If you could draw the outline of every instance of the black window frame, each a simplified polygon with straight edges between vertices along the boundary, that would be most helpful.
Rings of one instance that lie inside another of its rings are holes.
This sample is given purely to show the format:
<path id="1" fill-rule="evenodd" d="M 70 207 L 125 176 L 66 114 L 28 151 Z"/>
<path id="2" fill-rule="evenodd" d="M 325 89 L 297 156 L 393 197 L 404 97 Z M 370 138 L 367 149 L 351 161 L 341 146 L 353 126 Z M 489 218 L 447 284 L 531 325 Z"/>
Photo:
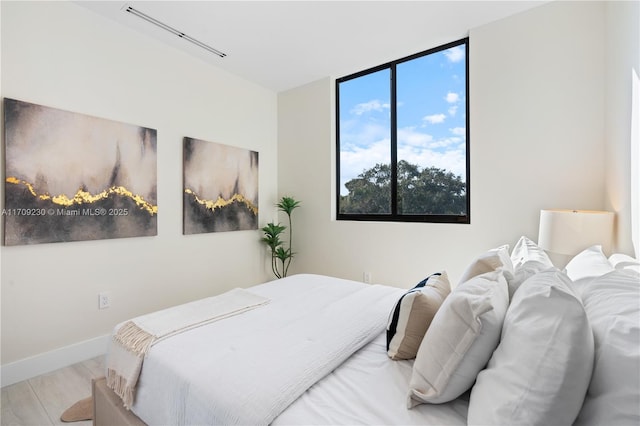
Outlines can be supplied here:
<path id="1" fill-rule="evenodd" d="M 336 220 L 361 221 L 408 222 L 443 223 L 451 223 L 470 224 L 470 137 L 469 64 L 469 37 L 439 46 L 402 58 L 336 79 L 335 85 L 336 149 Z M 397 120 L 396 67 L 401 63 L 443 51 L 461 45 L 465 45 L 465 90 L 466 136 L 465 140 L 466 158 L 466 174 L 465 178 L 466 194 L 466 214 L 460 215 L 398 214 L 397 201 Z M 390 69 L 390 114 L 391 184 L 391 214 L 364 214 L 340 213 L 340 83 L 354 79 L 386 69 Z"/>

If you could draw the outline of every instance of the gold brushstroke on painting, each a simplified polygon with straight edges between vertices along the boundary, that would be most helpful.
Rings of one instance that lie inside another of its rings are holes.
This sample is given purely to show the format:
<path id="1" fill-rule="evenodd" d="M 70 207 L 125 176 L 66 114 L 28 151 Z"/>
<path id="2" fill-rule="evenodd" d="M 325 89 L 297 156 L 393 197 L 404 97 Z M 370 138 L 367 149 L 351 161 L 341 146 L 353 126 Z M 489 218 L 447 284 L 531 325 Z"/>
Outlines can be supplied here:
<path id="1" fill-rule="evenodd" d="M 183 191 L 188 194 L 192 195 L 197 203 L 204 206 L 208 209 L 212 211 L 218 208 L 222 208 L 232 204 L 232 203 L 236 202 L 245 204 L 248 209 L 251 210 L 254 215 L 258 215 L 258 207 L 256 206 L 249 200 L 241 194 L 234 194 L 230 199 L 226 200 L 219 196 L 216 201 L 202 199 L 198 197 L 196 193 L 188 188 Z"/>
<path id="2" fill-rule="evenodd" d="M 64 194 L 53 196 L 46 194 L 37 194 L 32 184 L 26 181 L 18 179 L 14 177 L 7 177 L 6 182 L 12 184 L 21 185 L 25 186 L 34 197 L 44 201 L 50 201 L 58 205 L 67 207 L 78 204 L 89 204 L 109 198 L 112 195 L 119 195 L 133 200 L 140 208 L 145 210 L 151 215 L 157 214 L 158 210 L 158 206 L 145 201 L 143 197 L 133 193 L 122 186 L 114 186 L 94 195 L 86 191 L 79 189 L 71 199 Z"/>

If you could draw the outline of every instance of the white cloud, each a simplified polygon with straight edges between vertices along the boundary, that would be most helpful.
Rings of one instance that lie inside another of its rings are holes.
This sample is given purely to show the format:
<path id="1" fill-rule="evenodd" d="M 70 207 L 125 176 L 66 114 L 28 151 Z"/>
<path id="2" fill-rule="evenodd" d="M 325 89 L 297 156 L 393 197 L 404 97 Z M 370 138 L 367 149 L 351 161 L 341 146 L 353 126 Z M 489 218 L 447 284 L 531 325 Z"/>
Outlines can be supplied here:
<path id="1" fill-rule="evenodd" d="M 423 148 L 429 145 L 433 140 L 432 135 L 425 133 L 415 131 L 415 127 L 405 127 L 407 128 L 398 129 L 398 140 L 400 144 L 408 145 Z"/>
<path id="2" fill-rule="evenodd" d="M 464 127 L 454 127 L 456 128 L 451 128 L 449 129 L 452 134 L 460 136 L 466 136 L 466 128 Z"/>
<path id="3" fill-rule="evenodd" d="M 464 149 L 450 149 L 443 151 L 430 150 L 426 149 L 421 151 L 413 150 L 408 147 L 399 147 L 398 156 L 399 159 L 406 159 L 409 163 L 418 164 L 422 167 L 435 167 L 453 172 L 456 175 L 464 175 L 466 170 L 465 153 Z"/>
<path id="4" fill-rule="evenodd" d="M 433 114 L 435 115 L 431 115 L 423 117 L 423 121 L 427 121 L 431 124 L 435 124 L 442 123 L 446 119 L 446 115 L 444 114 Z"/>
<path id="5" fill-rule="evenodd" d="M 350 180 L 355 178 L 365 170 L 367 170 L 379 163 L 386 164 L 390 163 L 390 139 L 382 139 L 372 143 L 365 148 L 359 147 L 354 147 L 350 151 L 341 150 L 340 155 L 340 180 L 341 186 L 340 191 L 343 196 L 347 193 L 344 184 Z"/>
<path id="6" fill-rule="evenodd" d="M 444 51 L 443 53 L 447 58 L 449 61 L 454 63 L 463 60 L 465 56 L 464 51 L 461 47 L 457 46 L 452 48 L 451 48 Z"/>
<path id="7" fill-rule="evenodd" d="M 452 106 L 448 109 L 449 116 L 455 116 L 457 112 L 458 106 L 456 105 Z"/>
<path id="8" fill-rule="evenodd" d="M 466 169 L 465 154 L 466 147 L 462 138 L 456 136 L 448 138 L 438 139 L 434 139 L 432 135 L 416 131 L 413 127 L 399 129 L 398 136 L 398 159 L 404 159 L 413 164 L 417 164 L 423 167 L 435 167 L 450 171 L 457 175 L 463 175 Z"/>
<path id="9" fill-rule="evenodd" d="M 370 122 L 363 125 L 361 120 L 347 120 L 340 123 L 341 141 L 341 149 L 344 151 L 354 151 L 360 148 L 369 146 L 379 140 L 389 140 L 390 136 L 388 125 Z"/>
<path id="10" fill-rule="evenodd" d="M 430 149 L 440 149 L 450 147 L 454 145 L 457 147 L 461 139 L 458 137 L 450 137 L 452 138 L 448 138 L 440 139 L 429 144 L 428 147 Z"/>
<path id="11" fill-rule="evenodd" d="M 360 115 L 373 111 L 379 112 L 389 108 L 391 106 L 387 103 L 384 103 L 379 100 L 371 100 L 371 101 L 364 103 L 357 104 L 350 112 L 353 114 Z"/>
<path id="12" fill-rule="evenodd" d="M 407 149 L 413 149 L 417 151 L 422 151 L 428 149 L 440 149 L 445 148 L 460 142 L 460 138 L 456 137 L 440 139 L 436 139 L 430 134 L 418 131 L 415 130 L 415 127 L 406 127 L 404 128 L 398 129 L 398 146 Z"/>
<path id="13" fill-rule="evenodd" d="M 458 94 L 453 92 L 448 92 L 444 99 L 449 103 L 455 103 L 459 102 L 460 98 Z"/>

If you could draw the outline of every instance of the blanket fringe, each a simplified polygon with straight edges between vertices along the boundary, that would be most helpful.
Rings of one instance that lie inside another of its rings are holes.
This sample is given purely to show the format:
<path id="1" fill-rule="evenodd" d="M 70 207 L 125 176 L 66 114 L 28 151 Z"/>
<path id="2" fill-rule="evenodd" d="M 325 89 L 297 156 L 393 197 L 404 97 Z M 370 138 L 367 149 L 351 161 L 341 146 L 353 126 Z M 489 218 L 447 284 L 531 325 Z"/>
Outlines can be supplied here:
<path id="1" fill-rule="evenodd" d="M 113 369 L 107 369 L 107 386 L 111 389 L 122 399 L 123 403 L 125 409 L 130 410 L 133 403 L 134 397 L 134 391 L 133 387 L 128 385 L 127 380 L 123 377 L 119 375 Z"/>
<path id="2" fill-rule="evenodd" d="M 113 337 L 113 339 L 138 356 L 144 356 L 156 338 L 155 336 L 145 331 L 132 321 L 128 321 L 121 326 Z"/>

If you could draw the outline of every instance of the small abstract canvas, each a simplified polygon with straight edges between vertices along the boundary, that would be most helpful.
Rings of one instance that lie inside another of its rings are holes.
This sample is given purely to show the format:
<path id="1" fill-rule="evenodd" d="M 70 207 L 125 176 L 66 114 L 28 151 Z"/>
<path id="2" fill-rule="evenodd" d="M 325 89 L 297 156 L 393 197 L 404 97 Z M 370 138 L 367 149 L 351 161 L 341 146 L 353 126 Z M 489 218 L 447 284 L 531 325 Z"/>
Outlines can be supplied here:
<path id="1" fill-rule="evenodd" d="M 254 230 L 258 228 L 258 152 L 236 147 L 184 137 L 184 152 L 183 234 L 192 234 L 244 230 Z"/>
<path id="2" fill-rule="evenodd" d="M 12 99 L 4 98 L 5 149 L 5 202 L 2 211 L 4 222 L 4 245 L 19 245 L 132 237 L 157 235 L 157 175 L 156 130 L 48 107 Z"/>

